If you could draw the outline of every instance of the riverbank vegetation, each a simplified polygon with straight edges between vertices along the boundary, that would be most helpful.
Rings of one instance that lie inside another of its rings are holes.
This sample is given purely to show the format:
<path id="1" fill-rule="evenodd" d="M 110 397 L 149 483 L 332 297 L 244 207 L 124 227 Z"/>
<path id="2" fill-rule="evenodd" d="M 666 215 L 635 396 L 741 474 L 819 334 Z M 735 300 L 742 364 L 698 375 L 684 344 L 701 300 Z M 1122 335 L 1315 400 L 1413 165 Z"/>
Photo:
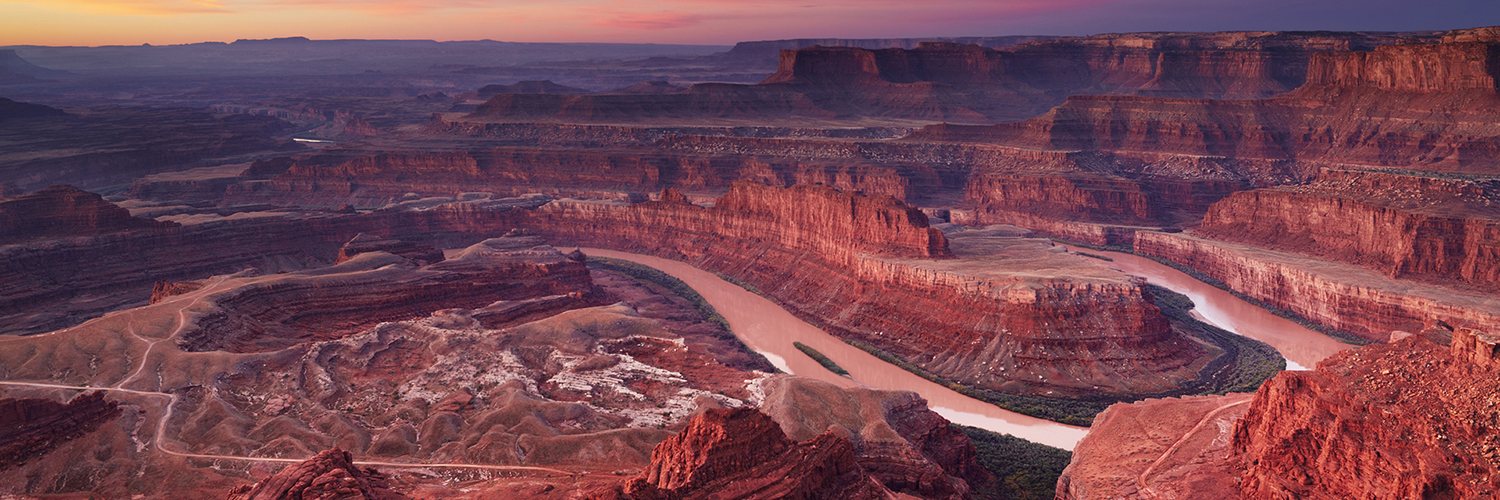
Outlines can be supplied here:
<path id="1" fill-rule="evenodd" d="M 603 257 L 589 256 L 587 262 L 589 269 L 609 272 L 629 277 L 660 293 L 674 295 L 686 301 L 696 309 L 705 321 L 719 324 L 728 335 L 727 340 L 731 340 L 754 358 L 764 371 L 779 372 L 764 356 L 745 345 L 733 332 L 725 318 L 695 290 L 677 278 L 651 267 L 626 260 Z"/>
<path id="2" fill-rule="evenodd" d="M 972 486 L 974 499 L 985 500 L 1048 500 L 1054 497 L 1058 479 L 1071 460 L 1072 455 L 1069 451 L 1035 443 L 1006 434 L 1000 434 L 978 428 L 954 424 L 949 425 L 968 436 L 975 447 L 977 461 L 994 475 L 996 480 L 988 484 Z"/>
<path id="3" fill-rule="evenodd" d="M 832 360 L 815 349 L 800 342 L 793 342 L 793 346 L 807 355 L 824 367 L 834 373 L 843 376 L 850 375 L 847 371 L 841 367 Z"/>
<path id="4" fill-rule="evenodd" d="M 1280 308 L 1235 290 L 1223 282 L 1198 270 L 1165 258 L 1137 253 L 1134 249 L 1124 245 L 1100 246 L 1057 238 L 1050 238 L 1055 242 L 1066 245 L 1102 251 L 1111 251 L 1130 254 L 1151 260 L 1184 273 L 1196 280 L 1227 292 L 1252 305 L 1266 310 L 1277 316 L 1293 322 L 1310 330 L 1316 331 L 1344 343 L 1359 346 L 1372 344 L 1374 342 L 1347 331 L 1338 329 L 1309 319 L 1293 311 Z M 1079 255 L 1092 256 L 1079 251 Z"/>

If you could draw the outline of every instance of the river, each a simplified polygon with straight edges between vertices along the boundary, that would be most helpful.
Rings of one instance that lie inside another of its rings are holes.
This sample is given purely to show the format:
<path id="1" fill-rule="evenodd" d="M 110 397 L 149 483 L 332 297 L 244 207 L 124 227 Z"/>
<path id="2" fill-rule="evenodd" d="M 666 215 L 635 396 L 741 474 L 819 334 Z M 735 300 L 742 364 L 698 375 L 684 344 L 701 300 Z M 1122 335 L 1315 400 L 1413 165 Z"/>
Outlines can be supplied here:
<path id="1" fill-rule="evenodd" d="M 1090 250 L 1084 252 L 1110 257 L 1113 261 L 1104 263 L 1128 274 L 1146 278 L 1148 282 L 1188 296 L 1196 306 L 1191 312 L 1196 318 L 1222 329 L 1267 343 L 1277 349 L 1288 361 L 1288 370 L 1308 370 L 1323 359 L 1353 346 L 1309 329 L 1242 300 L 1227 291 L 1206 284 L 1182 272 L 1147 258 L 1131 254 Z"/>
<path id="2" fill-rule="evenodd" d="M 736 335 L 784 372 L 820 379 L 845 387 L 858 386 L 915 391 L 927 399 L 931 408 L 951 421 L 1014 436 L 1071 451 L 1089 429 L 1021 415 L 963 395 L 883 361 L 798 318 L 771 301 L 686 263 L 651 256 L 591 248 L 580 248 L 585 254 L 627 260 L 656 268 L 685 282 L 707 300 L 727 321 Z M 1099 262 L 1187 296 L 1195 303 L 1193 314 L 1201 320 L 1226 330 L 1265 342 L 1280 350 L 1288 360 L 1288 369 L 1306 369 L 1318 361 L 1351 346 L 1305 328 L 1157 262 L 1136 255 L 1089 250 L 1114 260 Z M 808 345 L 828 356 L 851 374 L 847 377 L 834 374 L 791 345 L 795 341 Z"/>
<path id="3" fill-rule="evenodd" d="M 1012 412 L 963 395 L 885 362 L 864 351 L 849 345 L 816 327 L 798 318 L 770 300 L 750 292 L 711 273 L 681 262 L 644 255 L 592 248 L 580 248 L 587 255 L 627 260 L 655 268 L 681 280 L 700 294 L 726 319 L 734 333 L 752 349 L 764 355 L 782 371 L 826 381 L 845 387 L 860 386 L 914 391 L 925 398 L 932 409 L 952 422 L 982 428 L 1071 451 L 1089 429 L 1065 425 Z M 850 373 L 849 378 L 834 374 L 794 347 L 794 341 L 811 346 L 836 362 Z"/>

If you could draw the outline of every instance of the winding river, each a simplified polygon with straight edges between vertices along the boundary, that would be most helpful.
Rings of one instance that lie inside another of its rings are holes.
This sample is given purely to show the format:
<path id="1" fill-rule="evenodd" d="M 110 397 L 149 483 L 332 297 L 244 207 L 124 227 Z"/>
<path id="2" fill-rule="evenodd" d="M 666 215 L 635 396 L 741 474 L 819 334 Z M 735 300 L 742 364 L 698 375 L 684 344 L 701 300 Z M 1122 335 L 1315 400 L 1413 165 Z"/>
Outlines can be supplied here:
<path id="1" fill-rule="evenodd" d="M 1086 250 L 1087 252 L 1108 257 L 1114 260 L 1105 264 L 1126 273 L 1146 278 L 1148 282 L 1188 296 L 1196 306 L 1191 312 L 1196 318 L 1222 329 L 1267 343 L 1277 349 L 1288 361 L 1288 370 L 1307 370 L 1323 359 L 1353 346 L 1309 329 L 1242 300 L 1230 293 L 1202 282 L 1182 272 L 1145 257 L 1126 253 Z"/>
<path id="2" fill-rule="evenodd" d="M 927 399 L 931 408 L 953 422 L 1007 434 L 1071 451 L 1089 429 L 1057 423 L 1011 412 L 958 393 L 899 368 L 847 344 L 795 316 L 769 300 L 686 263 L 651 256 L 594 248 L 580 248 L 585 254 L 631 261 L 658 269 L 683 281 L 699 293 L 725 318 L 736 335 L 784 372 L 815 378 L 845 387 L 858 386 L 915 391 Z M 1100 262 L 1190 297 L 1196 306 L 1193 313 L 1206 322 L 1229 331 L 1264 341 L 1281 351 L 1289 360 L 1288 368 L 1301 369 L 1350 346 L 1279 317 L 1160 263 L 1131 254 L 1089 251 L 1113 258 L 1113 262 Z M 851 373 L 848 377 L 836 375 L 793 347 L 793 341 L 805 343 L 829 357 Z"/>

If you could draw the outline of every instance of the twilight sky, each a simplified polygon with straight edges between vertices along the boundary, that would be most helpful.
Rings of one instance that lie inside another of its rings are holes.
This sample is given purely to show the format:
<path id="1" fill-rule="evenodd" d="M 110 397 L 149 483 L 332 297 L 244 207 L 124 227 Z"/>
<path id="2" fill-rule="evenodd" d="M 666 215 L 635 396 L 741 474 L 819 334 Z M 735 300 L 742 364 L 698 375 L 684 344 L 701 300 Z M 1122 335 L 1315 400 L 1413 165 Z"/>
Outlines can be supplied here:
<path id="1" fill-rule="evenodd" d="M 1105 32 L 1148 31 L 1291 30 L 1433 30 L 1500 25 L 1500 0 L 631 0 L 0 0 L 0 45 L 107 45 L 168 44 L 295 36 L 317 39 L 378 38 L 457 40 L 487 39 L 524 42 L 606 42 L 731 44 L 737 41 L 809 37 L 857 38 L 1034 34 L 1078 35 Z"/>

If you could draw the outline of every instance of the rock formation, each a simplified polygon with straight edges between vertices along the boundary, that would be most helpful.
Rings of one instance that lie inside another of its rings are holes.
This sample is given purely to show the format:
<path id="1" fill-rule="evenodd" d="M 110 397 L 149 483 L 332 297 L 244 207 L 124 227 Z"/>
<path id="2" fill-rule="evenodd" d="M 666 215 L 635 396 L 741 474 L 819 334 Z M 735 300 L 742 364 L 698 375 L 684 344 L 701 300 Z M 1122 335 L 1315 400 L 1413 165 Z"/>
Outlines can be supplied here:
<path id="1" fill-rule="evenodd" d="M 212 306 L 216 311 L 198 319 L 193 327 L 178 328 L 177 341 L 185 351 L 263 352 L 313 340 L 331 340 L 380 322 L 421 317 L 442 308 L 478 308 L 502 300 L 526 300 L 555 295 L 595 296 L 585 265 L 570 259 L 533 237 L 493 238 L 470 247 L 452 259 L 421 266 L 407 257 L 382 252 L 360 253 L 333 267 L 266 276 L 249 275 L 229 280 L 217 277 L 192 296 L 191 302 Z"/>
<path id="2" fill-rule="evenodd" d="M 1487 291 L 1500 291 L 1500 181 L 1437 177 L 1425 175 L 1359 171 L 1326 170 L 1311 184 L 1239 192 L 1211 206 L 1195 235 L 1304 253 L 1369 267 L 1388 276 L 1460 283 Z"/>
<path id="3" fill-rule="evenodd" d="M 952 254 L 940 233 L 926 226 L 926 216 L 889 198 L 853 196 L 826 187 L 802 186 L 784 189 L 741 182 L 709 209 L 681 202 L 655 201 L 635 204 L 555 202 L 535 211 L 530 227 L 556 241 L 646 252 L 682 260 L 747 281 L 795 312 L 844 337 L 875 345 L 940 375 L 971 384 L 1019 392 L 1111 393 L 1151 393 L 1179 389 L 1204 359 L 1201 348 L 1172 331 L 1158 309 L 1145 298 L 1139 284 L 1122 275 L 1084 279 L 1053 279 L 1009 273 L 984 240 L 974 240 L 974 260 L 944 260 Z"/>
<path id="4" fill-rule="evenodd" d="M 440 262 L 444 259 L 443 253 L 432 246 L 407 240 L 393 239 L 383 239 L 376 236 L 360 233 L 340 248 L 335 264 L 339 264 L 349 260 L 360 254 L 379 251 L 393 254 L 407 259 L 419 265 L 425 265 Z"/>
<path id="5" fill-rule="evenodd" d="M 93 431 L 104 422 L 114 419 L 119 415 L 119 402 L 104 399 L 103 392 L 93 392 L 80 395 L 65 404 L 48 399 L 26 399 L 0 398 L 0 470 L 15 467 L 50 452 L 62 443 Z"/>
<path id="6" fill-rule="evenodd" d="M 510 85 L 493 84 L 482 87 L 478 90 L 479 97 L 487 99 L 498 94 L 591 94 L 591 90 L 560 85 L 548 80 L 521 81 Z"/>
<path id="7" fill-rule="evenodd" d="M 1242 395 L 1149 401 L 1111 406 L 1097 421 L 1092 433 L 1075 449 L 1074 460 L 1059 483 L 1057 498 L 1072 500 L 1112 498 L 1302 498 L 1317 499 L 1492 498 L 1500 486 L 1500 473 L 1494 461 L 1500 453 L 1500 435 L 1495 428 L 1497 339 L 1483 330 L 1434 328 L 1387 344 L 1346 351 L 1320 362 L 1315 371 L 1284 371 L 1261 387 L 1251 400 Z"/>
<path id="8" fill-rule="evenodd" d="M 128 183 L 141 176 L 153 173 L 238 162 L 235 158 L 250 154 L 262 154 L 275 151 L 289 152 L 302 148 L 290 141 L 272 137 L 290 127 L 289 123 L 270 117 L 235 116 L 221 117 L 199 109 L 160 107 L 116 107 L 70 108 L 68 112 L 43 110 L 25 105 L 5 104 L 0 112 L 0 183 L 11 182 L 30 192 L 52 185 L 66 184 L 92 189 Z"/>
<path id="9" fill-rule="evenodd" d="M 1244 416 L 1251 398 L 1249 394 L 1225 395 L 1143 400 L 1135 403 L 1113 405 L 1096 417 L 1090 432 L 1074 450 L 1073 459 L 1058 480 L 1055 499 L 1059 500 L 1185 498 L 1210 498 L 1224 500 L 1241 497 L 1233 478 L 1240 474 L 1239 461 L 1230 445 L 1236 422 Z"/>
<path id="10" fill-rule="evenodd" d="M 637 478 L 626 484 L 617 497 L 611 492 L 596 495 L 601 498 L 652 499 L 775 499 L 786 498 L 809 499 L 884 499 L 892 493 L 863 473 L 856 463 L 853 447 L 847 439 L 828 431 L 801 443 L 788 439 L 776 422 L 753 408 L 708 410 L 693 418 L 682 432 L 664 441 L 653 450 L 651 463 Z"/>
<path id="11" fill-rule="evenodd" d="M 22 469 L 0 470 L 0 493 L 21 495 L 94 493 L 114 497 L 200 498 L 222 496 L 230 490 L 253 499 L 303 490 L 336 498 L 376 483 L 342 462 L 350 459 L 457 466 L 413 466 L 455 478 L 468 473 L 467 463 L 540 477 L 501 477 L 484 487 L 501 490 L 555 476 L 554 489 L 575 487 L 568 474 L 634 473 L 647 465 L 651 448 L 672 433 L 668 428 L 703 408 L 743 406 L 752 396 L 747 384 L 771 369 L 683 298 L 663 295 L 630 279 L 607 273 L 551 277 L 555 281 L 578 280 L 621 303 L 594 307 L 576 294 L 536 296 L 519 283 L 547 281 L 548 267 L 580 271 L 583 265 L 528 237 L 511 237 L 474 245 L 449 260 L 420 268 L 383 251 L 363 253 L 340 265 L 299 273 L 221 276 L 208 280 L 203 288 L 46 335 L 7 338 L 0 365 L 8 367 L 0 392 L 55 396 L 60 390 L 11 382 L 24 379 L 62 387 L 112 387 L 132 410 L 100 431 L 63 443 L 65 453 L 26 462 Z M 488 303 L 465 305 L 472 297 L 441 291 L 406 299 L 432 314 L 373 325 L 367 319 L 401 309 L 383 306 L 388 291 L 444 275 L 496 285 Z M 254 352 L 185 351 L 186 340 L 235 316 L 248 325 L 229 334 L 293 332 L 274 343 L 261 342 Z M 305 459 L 319 457 L 249 488 L 247 478 L 271 476 L 261 459 Z M 450 496 L 462 493 L 444 480 L 421 474 L 402 476 L 403 485 L 417 480 L 431 495 Z M 286 307 L 281 312 L 257 310 L 256 299 Z M 309 322 L 318 323 L 302 331 L 282 327 Z M 320 455 L 315 452 L 335 447 L 349 452 Z M 363 304 L 361 315 L 342 314 Z M 326 340 L 296 338 L 307 332 Z M 208 456 L 202 462 L 179 454 Z"/>
<path id="12" fill-rule="evenodd" d="M 77 236 L 92 236 L 112 232 L 171 227 L 177 224 L 132 217 L 128 210 L 106 201 L 100 195 L 64 185 L 57 185 L 32 193 L 0 200 L 0 245 L 13 244 L 35 239 Z"/>
<path id="13" fill-rule="evenodd" d="M 1385 342 L 1398 332 L 1413 332 L 1437 325 L 1462 326 L 1485 329 L 1500 328 L 1500 301 L 1492 294 L 1389 277 L 1356 265 L 1244 244 L 1206 239 L 1187 234 L 1140 232 L 1135 234 L 1134 250 L 1141 254 L 1165 259 L 1191 268 L 1223 283 L 1229 288 L 1277 308 L 1295 313 L 1316 323 L 1352 333 L 1375 342 Z"/>
<path id="14" fill-rule="evenodd" d="M 227 500 L 301 500 L 305 499 L 334 500 L 408 500 L 407 496 L 391 491 L 387 479 L 377 471 L 353 465 L 350 453 L 342 449 L 334 448 L 322 452 L 303 462 L 286 467 L 274 475 L 255 484 L 242 486 L 229 493 Z"/>
<path id="15" fill-rule="evenodd" d="M 1492 352 L 1496 341 L 1483 332 L 1462 329 L 1454 333 L 1450 347 L 1421 334 L 1395 343 L 1349 351 L 1321 363 L 1315 372 L 1284 372 L 1261 388 L 1235 432 L 1232 447 L 1248 468 L 1240 488 L 1250 499 L 1289 495 L 1302 498 L 1491 498 L 1500 488 L 1500 474 L 1495 461 L 1500 452 L 1500 435 L 1494 427 L 1497 386 L 1490 362 L 1475 358 L 1479 345 Z"/>

